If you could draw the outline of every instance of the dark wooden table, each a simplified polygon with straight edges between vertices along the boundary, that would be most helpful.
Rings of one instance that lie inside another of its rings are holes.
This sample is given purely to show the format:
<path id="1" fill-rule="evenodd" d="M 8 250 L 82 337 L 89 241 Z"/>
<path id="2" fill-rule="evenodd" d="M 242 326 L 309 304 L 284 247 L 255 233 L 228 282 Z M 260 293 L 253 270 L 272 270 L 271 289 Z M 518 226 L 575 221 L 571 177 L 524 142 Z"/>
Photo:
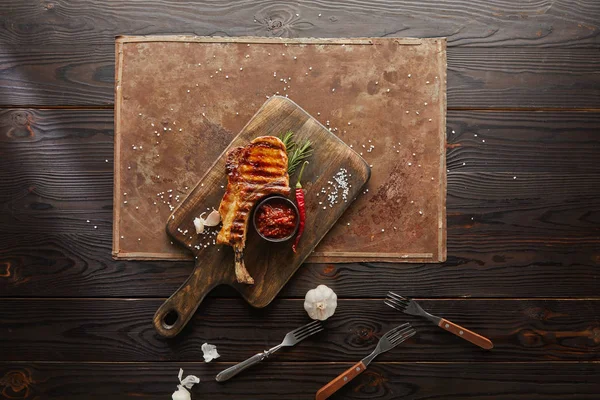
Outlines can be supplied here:
<path id="1" fill-rule="evenodd" d="M 384 355 L 335 398 L 346 399 L 597 399 L 600 395 L 600 293 L 598 281 L 600 249 L 600 2 L 592 0 L 490 1 L 453 0 L 424 5 L 420 2 L 351 0 L 343 2 L 303 1 L 299 5 L 262 1 L 184 2 L 160 0 L 131 1 L 3 0 L 0 13 L 0 399 L 106 399 L 145 398 L 168 399 L 176 388 L 178 368 L 203 379 L 192 391 L 195 399 L 311 399 L 319 387 L 370 351 L 383 331 L 410 319 L 420 334 L 398 350 Z M 312 264 L 303 266 L 270 307 L 262 310 L 251 309 L 231 289 L 218 289 L 204 302 L 186 330 L 173 341 L 159 338 L 150 324 L 154 311 L 183 281 L 193 268 L 190 262 L 126 262 L 111 260 L 114 43 L 115 34 L 243 35 L 337 37 L 377 36 L 448 37 L 448 261 L 444 264 Z M 320 283 L 330 285 L 340 295 L 339 310 L 320 340 L 284 352 L 224 385 L 213 380 L 218 371 L 276 343 L 288 329 L 307 321 L 301 302 L 306 291 Z M 404 317 L 381 305 L 387 289 L 424 299 L 426 307 L 492 338 L 496 348 L 485 352 L 420 320 Z M 205 365 L 200 347 L 203 342 L 218 343 L 222 358 Z"/>

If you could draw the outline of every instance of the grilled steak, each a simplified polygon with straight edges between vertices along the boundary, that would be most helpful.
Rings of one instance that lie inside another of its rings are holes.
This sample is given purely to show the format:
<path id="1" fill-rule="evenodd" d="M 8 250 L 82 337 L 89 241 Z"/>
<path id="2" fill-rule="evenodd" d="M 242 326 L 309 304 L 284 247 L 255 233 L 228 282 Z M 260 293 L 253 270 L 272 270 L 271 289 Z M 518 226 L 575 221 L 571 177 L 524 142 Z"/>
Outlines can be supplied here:
<path id="1" fill-rule="evenodd" d="M 233 247 L 235 255 L 235 270 L 237 281 L 241 283 L 253 284 L 255 282 L 246 269 L 243 258 L 248 223 L 251 210 L 256 202 L 267 195 L 274 194 L 286 195 L 290 194 L 289 177 L 287 172 L 288 160 L 285 146 L 281 140 L 272 136 L 264 136 L 254 139 L 248 146 L 233 148 L 227 156 L 226 169 L 228 180 L 227 188 L 219 207 L 219 211 L 223 225 L 217 237 L 217 243 L 229 245 Z"/>

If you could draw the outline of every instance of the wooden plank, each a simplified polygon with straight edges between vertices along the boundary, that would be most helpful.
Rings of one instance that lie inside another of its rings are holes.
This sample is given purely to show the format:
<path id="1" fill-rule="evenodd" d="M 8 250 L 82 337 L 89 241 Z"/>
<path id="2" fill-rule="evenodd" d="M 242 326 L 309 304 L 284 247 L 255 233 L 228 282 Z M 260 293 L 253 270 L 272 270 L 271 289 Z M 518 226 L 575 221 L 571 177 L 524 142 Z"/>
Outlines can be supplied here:
<path id="1" fill-rule="evenodd" d="M 183 34 L 234 36 L 252 35 L 294 37 L 331 37 L 392 36 L 420 37 L 447 36 L 452 45 L 490 47 L 510 46 L 545 47 L 557 46 L 570 47 L 598 47 L 598 22 L 600 18 L 600 6 L 595 2 L 560 0 L 553 2 L 543 1 L 534 3 L 489 1 L 446 0 L 436 7 L 404 0 L 370 2 L 365 0 L 337 1 L 324 4 L 315 0 L 294 4 L 278 4 L 268 5 L 247 0 L 222 2 L 192 1 L 173 7 L 170 2 L 163 0 L 152 0 L 145 2 L 143 7 L 132 6 L 128 1 L 101 3 L 90 0 L 81 1 L 76 8 L 60 3 L 46 3 L 42 5 L 34 1 L 11 0 L 3 3 L 5 14 L 0 40 L 11 46 L 60 44 L 64 46 L 82 43 L 92 46 L 112 44 L 115 35 Z"/>
<path id="2" fill-rule="evenodd" d="M 525 251 L 540 248 L 535 243 L 546 240 L 545 246 L 558 246 L 569 244 L 590 245 L 597 244 L 599 231 L 598 222 L 600 203 L 598 196 L 598 175 L 580 175 L 518 174 L 517 180 L 512 174 L 472 173 L 450 173 L 448 177 L 448 244 L 451 254 L 456 255 L 478 243 L 483 246 L 490 246 L 498 252 Z M 77 234 L 97 236 L 99 246 L 111 234 L 105 230 L 111 226 L 110 213 L 111 204 L 109 200 L 88 199 L 84 201 L 46 197 L 41 193 L 44 187 L 20 184 L 14 190 L 5 194 L 6 202 L 2 208 L 7 211 L 0 216 L 0 233 L 33 237 L 37 234 Z M 67 182 L 62 185 L 67 188 L 75 183 Z M 90 191 L 83 192 L 92 196 L 97 188 Z M 84 174 L 83 178 L 92 178 L 90 174 Z"/>
<path id="3" fill-rule="evenodd" d="M 597 72 L 600 68 L 600 55 L 596 49 L 532 48 L 464 48 L 450 47 L 447 52 L 448 62 L 448 107 L 494 108 L 535 107 L 600 108 L 600 76 Z M 0 49 L 0 101 L 2 105 L 25 105 L 54 106 L 58 105 L 81 106 L 112 105 L 114 101 L 114 44 L 98 46 L 54 46 Z"/>
<path id="4" fill-rule="evenodd" d="M 419 296 L 419 290 L 425 290 L 433 296 L 505 296 L 511 293 L 522 296 L 572 296 L 577 293 L 591 295 L 597 294 L 592 278 L 597 261 L 599 200 L 597 175 L 520 175 L 516 181 L 511 174 L 451 173 L 449 177 L 448 214 L 450 258 L 445 266 L 462 268 L 458 270 L 437 265 L 430 267 L 419 265 L 404 266 L 380 264 L 375 266 L 354 264 L 341 266 L 325 265 L 307 266 L 300 269 L 300 277 L 292 280 L 294 287 L 283 292 L 289 296 L 301 296 L 316 274 L 322 279 L 343 282 L 340 289 L 348 296 L 368 296 L 371 290 L 392 277 L 406 276 L 406 289 Z M 147 280 L 143 287 L 135 287 L 136 295 L 167 295 L 183 282 L 185 276 L 180 271 L 186 264 L 128 262 L 114 265 L 110 257 L 111 224 L 110 200 L 96 200 L 94 181 L 90 182 L 90 192 L 76 182 L 66 186 L 65 200 L 48 198 L 41 185 L 17 185 L 14 191 L 6 191 L 7 201 L 0 217 L 4 248 L 2 256 L 7 269 L 13 268 L 0 283 L 6 293 L 26 294 L 67 295 L 74 289 L 74 295 L 133 295 L 128 279 L 118 279 L 108 286 L 100 284 L 110 276 L 89 274 L 85 271 L 119 270 L 125 266 L 136 277 Z M 410 277 L 415 273 L 436 283 L 435 290 Z M 364 276 L 360 285 L 353 284 L 353 276 Z M 534 276 L 538 278 L 526 281 L 519 280 L 519 275 Z M 66 287 L 43 284 L 62 280 Z M 469 280 L 469 285 L 454 281 L 458 277 Z M 44 268 L 45 274 L 39 276 L 39 268 Z M 373 268 L 377 268 L 377 276 L 373 278 Z M 108 184 L 106 198 L 112 190 Z"/>
<path id="5" fill-rule="evenodd" d="M 46 299 L 42 298 L 26 299 L 4 298 L 0 304 L 0 331 L 3 339 L 0 343 L 0 351 L 5 361 L 202 361 L 201 343 L 207 342 L 217 345 L 223 362 L 237 362 L 277 344 L 288 331 L 309 321 L 301 300 L 276 299 L 267 309 L 253 309 L 241 299 L 206 299 L 200 306 L 190 322 L 177 338 L 166 341 L 155 332 L 151 323 L 153 315 L 164 299 Z M 380 355 L 379 361 L 476 362 L 533 361 L 550 360 L 599 361 L 600 355 L 597 351 L 600 322 L 597 318 L 600 300 L 581 300 L 515 299 L 423 300 L 419 303 L 426 309 L 489 338 L 495 344 L 492 351 L 483 350 L 437 327 L 424 319 L 407 316 L 383 304 L 383 299 L 340 299 L 334 316 L 325 323 L 326 330 L 298 346 L 279 353 L 274 357 L 275 361 L 356 361 L 368 354 L 385 331 L 410 320 L 419 333 L 404 344 L 401 350 Z M 373 295 L 384 296 L 387 290 L 397 290 L 395 284 L 382 285 Z"/>
<path id="6" fill-rule="evenodd" d="M 596 128 L 600 122 L 600 115 L 595 113 L 453 112 L 449 113 L 450 148 L 448 154 L 452 169 L 448 178 L 449 260 L 443 265 L 346 264 L 337 266 L 321 264 L 303 266 L 283 292 L 284 296 L 300 297 L 313 286 L 316 279 L 336 285 L 340 295 L 348 297 L 367 297 L 384 282 L 394 280 L 402 284 L 404 293 L 417 296 L 534 297 L 541 296 L 597 296 L 597 289 L 599 184 L 598 179 L 599 138 Z M 168 296 L 183 282 L 192 269 L 189 263 L 113 262 L 110 257 L 112 218 L 112 112 L 108 110 L 3 110 L 0 114 L 0 139 L 5 157 L 0 157 L 0 235 L 0 294 L 19 296 Z M 493 157 L 487 145 L 493 145 L 498 156 Z M 476 141 L 486 134 L 486 143 Z M 485 173 L 480 171 L 507 171 L 503 173 Z M 233 295 L 230 291 L 218 292 L 222 295 Z M 141 284 L 131 285 L 132 278 Z"/>
<path id="7" fill-rule="evenodd" d="M 525 112 L 509 111 L 499 112 L 449 111 L 447 118 L 448 149 L 447 154 L 447 167 L 452 172 L 479 171 L 521 173 L 529 172 L 576 173 L 600 173 L 600 165 L 596 161 L 600 156 L 600 138 L 597 128 L 600 124 L 600 113 L 590 112 Z M 54 180 L 52 187 L 59 188 L 61 178 L 83 173 L 111 172 L 113 162 L 113 110 L 55 110 L 7 109 L 0 111 L 0 142 L 9 154 L 19 153 L 18 163 L 10 157 L 1 157 L 0 162 L 0 172 L 4 184 L 12 185 L 26 175 L 32 181 L 37 174 Z M 61 188 L 57 193 L 71 194 Z M 74 162 L 78 167 L 77 171 L 72 168 Z"/>
<path id="8" fill-rule="evenodd" d="M 470 171 L 514 172 L 516 176 L 524 172 L 551 172 L 555 174 L 590 172 L 597 169 L 591 166 L 592 160 L 600 159 L 600 146 L 596 145 L 600 137 L 598 128 L 600 125 L 600 114 L 588 112 L 495 112 L 450 111 L 448 115 L 447 140 L 447 167 L 451 172 Z"/>
<path id="9" fill-rule="evenodd" d="M 391 264 L 387 263 L 317 264 L 304 264 L 280 293 L 281 297 L 303 298 L 306 292 L 321 283 L 334 287 L 338 295 L 351 298 L 370 297 L 392 281 L 399 291 L 408 296 L 443 297 L 560 297 L 597 296 L 598 244 L 576 242 L 548 245 L 541 240 L 524 244 L 514 241 L 499 248 L 494 238 L 463 241 L 460 236 L 451 236 L 453 246 L 460 245 L 444 264 Z M 110 297 L 168 297 L 182 284 L 192 271 L 193 262 L 113 261 L 111 257 L 110 212 L 106 212 L 103 222 L 92 220 L 91 224 L 98 223 L 99 231 L 93 230 L 93 225 L 84 225 L 84 232 L 67 234 L 1 235 L 2 245 L 0 253 L 0 292 L 4 296 L 32 296 L 59 297 L 63 296 Z M 224 286 L 215 289 L 209 296 L 240 296 L 232 289 Z M 70 219 L 74 225 L 83 225 L 82 219 Z"/>
<path id="10" fill-rule="evenodd" d="M 219 362 L 203 363 L 88 363 L 0 362 L 0 379 L 10 376 L 13 386 L 0 386 L 9 397 L 44 400 L 66 400 L 86 398 L 92 400 L 143 398 L 148 399 L 168 399 L 177 388 L 177 374 L 181 366 L 186 374 L 196 374 L 202 381 L 191 389 L 193 399 L 256 399 L 258 392 L 264 400 L 295 399 L 313 399 L 317 390 L 331 378 L 352 364 L 346 363 L 283 363 L 270 360 L 223 384 L 215 382 L 214 375 L 232 364 Z M 524 400 L 534 398 L 541 400 L 596 399 L 600 388 L 597 378 L 600 371 L 600 363 L 573 363 L 555 362 L 533 363 L 390 363 L 374 362 L 367 370 L 331 399 L 420 400 L 424 399 L 457 400 L 487 398 L 502 400 Z"/>

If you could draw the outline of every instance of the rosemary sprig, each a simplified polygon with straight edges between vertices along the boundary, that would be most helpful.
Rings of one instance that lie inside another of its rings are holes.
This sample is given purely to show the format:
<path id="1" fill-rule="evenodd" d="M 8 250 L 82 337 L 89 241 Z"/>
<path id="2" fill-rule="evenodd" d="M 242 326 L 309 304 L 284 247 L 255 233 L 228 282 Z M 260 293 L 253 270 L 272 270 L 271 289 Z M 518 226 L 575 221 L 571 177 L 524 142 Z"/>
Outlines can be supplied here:
<path id="1" fill-rule="evenodd" d="M 288 174 L 291 175 L 295 172 L 296 168 L 305 160 L 312 155 L 313 151 L 312 147 L 312 143 L 308 140 L 299 145 L 297 143 L 290 154 L 288 154 Z"/>
<path id="2" fill-rule="evenodd" d="M 295 172 L 296 168 L 305 160 L 313 154 L 312 144 L 308 139 L 300 144 L 294 141 L 294 134 L 292 131 L 288 131 L 280 136 L 280 138 L 284 144 L 285 144 L 288 156 L 288 174 L 291 175 Z"/>
<path id="3" fill-rule="evenodd" d="M 293 136 L 294 136 L 293 132 L 290 130 L 280 136 L 280 138 L 286 147 L 286 152 L 290 153 L 295 145 L 295 143 L 293 140 Z"/>

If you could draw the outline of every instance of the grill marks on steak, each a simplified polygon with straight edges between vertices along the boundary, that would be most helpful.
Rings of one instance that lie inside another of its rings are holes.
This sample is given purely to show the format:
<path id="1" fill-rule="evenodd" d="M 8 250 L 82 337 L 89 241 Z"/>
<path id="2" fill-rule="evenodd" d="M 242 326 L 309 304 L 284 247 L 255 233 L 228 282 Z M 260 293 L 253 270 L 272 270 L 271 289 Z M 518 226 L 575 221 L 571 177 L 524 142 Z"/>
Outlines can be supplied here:
<path id="1" fill-rule="evenodd" d="M 288 196 L 290 192 L 288 171 L 288 159 L 285 146 L 281 140 L 272 136 L 263 136 L 255 139 L 247 146 L 234 148 L 228 153 L 226 161 L 226 171 L 228 179 L 227 188 L 219 207 L 219 211 L 223 225 L 217 237 L 217 243 L 229 245 L 233 247 L 235 255 L 235 270 L 237 281 L 241 283 L 253 284 L 254 280 L 245 268 L 243 256 L 250 213 L 257 201 L 268 195 L 277 194 Z"/>

